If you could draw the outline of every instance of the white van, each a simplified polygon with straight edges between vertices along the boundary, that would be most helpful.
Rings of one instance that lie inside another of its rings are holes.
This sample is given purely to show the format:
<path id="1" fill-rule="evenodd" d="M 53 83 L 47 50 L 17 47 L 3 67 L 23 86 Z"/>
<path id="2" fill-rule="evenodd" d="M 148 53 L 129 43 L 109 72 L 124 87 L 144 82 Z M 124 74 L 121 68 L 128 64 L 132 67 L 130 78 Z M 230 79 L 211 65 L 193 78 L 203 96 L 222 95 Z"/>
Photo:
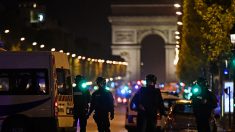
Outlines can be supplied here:
<path id="1" fill-rule="evenodd" d="M 64 127 L 73 127 L 73 116 L 72 112 L 73 108 L 73 94 L 71 82 L 70 68 L 67 55 L 63 53 L 57 52 L 7 52 L 0 52 L 0 126 L 2 131 L 19 131 L 23 130 L 34 131 L 38 132 L 57 131 L 57 128 Z"/>

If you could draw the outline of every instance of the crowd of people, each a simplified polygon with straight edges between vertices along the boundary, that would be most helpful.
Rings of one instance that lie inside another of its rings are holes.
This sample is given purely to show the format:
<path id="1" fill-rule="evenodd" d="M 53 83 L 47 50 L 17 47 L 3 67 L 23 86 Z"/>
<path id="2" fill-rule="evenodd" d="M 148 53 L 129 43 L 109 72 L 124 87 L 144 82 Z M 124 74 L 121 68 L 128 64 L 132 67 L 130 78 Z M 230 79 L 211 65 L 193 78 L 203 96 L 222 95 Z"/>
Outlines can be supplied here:
<path id="1" fill-rule="evenodd" d="M 86 132 L 87 120 L 91 115 L 94 111 L 93 118 L 96 123 L 99 132 L 110 132 L 110 120 L 114 120 L 114 101 L 112 93 L 106 89 L 106 79 L 102 77 L 97 77 L 96 82 L 98 89 L 90 95 L 89 90 L 82 87 L 82 84 L 85 80 L 84 76 L 78 75 L 75 78 L 76 87 L 74 87 L 74 127 L 76 127 L 79 119 L 80 132 Z M 131 101 L 129 106 L 132 110 L 137 112 L 137 132 L 155 132 L 159 130 L 156 127 L 157 122 L 156 117 L 158 112 L 161 116 L 166 116 L 164 109 L 163 99 L 161 95 L 160 89 L 155 88 L 157 80 L 156 76 L 152 74 L 148 74 L 146 77 L 146 86 L 139 89 L 134 95 Z M 198 129 L 198 132 L 210 132 L 209 120 L 212 110 L 217 107 L 217 103 L 215 97 L 208 89 L 205 78 L 199 78 L 196 82 L 201 88 L 201 93 L 192 96 L 192 104 L 197 125 Z"/>

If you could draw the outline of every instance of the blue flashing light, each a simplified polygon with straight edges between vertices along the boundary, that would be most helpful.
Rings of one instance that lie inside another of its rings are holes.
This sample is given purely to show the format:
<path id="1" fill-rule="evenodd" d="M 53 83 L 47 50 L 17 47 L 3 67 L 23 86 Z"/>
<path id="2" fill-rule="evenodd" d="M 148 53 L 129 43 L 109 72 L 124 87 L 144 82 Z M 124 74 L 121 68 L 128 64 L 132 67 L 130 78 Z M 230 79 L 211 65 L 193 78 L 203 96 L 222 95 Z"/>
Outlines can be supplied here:
<path id="1" fill-rule="evenodd" d="M 225 74 L 223 75 L 228 75 L 229 72 L 228 69 L 224 69 L 223 73 Z"/>
<path id="2" fill-rule="evenodd" d="M 115 83 L 113 82 L 110 84 L 113 89 L 115 87 Z"/>
<path id="3" fill-rule="evenodd" d="M 160 84 L 159 86 L 160 88 L 164 88 L 164 84 Z"/>
<path id="4" fill-rule="evenodd" d="M 124 88 L 123 89 L 127 91 L 129 89 L 128 86 L 124 86 Z"/>
<path id="5" fill-rule="evenodd" d="M 122 89 L 121 92 L 123 94 L 127 93 L 126 92 L 125 89 Z"/>
<path id="6" fill-rule="evenodd" d="M 134 88 L 137 89 L 140 87 L 137 85 L 135 85 Z"/>

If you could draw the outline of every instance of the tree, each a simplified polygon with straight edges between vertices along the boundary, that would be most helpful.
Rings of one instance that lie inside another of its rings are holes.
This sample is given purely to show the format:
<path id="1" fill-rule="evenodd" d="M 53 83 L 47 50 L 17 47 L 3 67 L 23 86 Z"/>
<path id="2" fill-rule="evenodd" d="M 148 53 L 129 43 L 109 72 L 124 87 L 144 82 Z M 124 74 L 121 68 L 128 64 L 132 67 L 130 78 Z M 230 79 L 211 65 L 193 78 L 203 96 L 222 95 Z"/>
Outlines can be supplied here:
<path id="1" fill-rule="evenodd" d="M 231 45 L 229 37 L 229 33 L 235 20 L 235 0 L 228 0 L 224 1 L 220 0 L 183 0 L 183 14 L 184 12 L 183 20 L 182 39 L 180 53 L 180 57 L 179 62 L 177 66 L 177 72 L 180 79 L 187 82 L 195 80 L 202 73 L 201 68 L 203 67 L 208 70 L 212 63 L 220 61 L 221 57 L 225 57 L 231 53 Z"/>
<path id="2" fill-rule="evenodd" d="M 198 14 L 202 19 L 205 24 L 200 27 L 201 33 L 202 33 L 202 37 L 208 41 L 206 41 L 202 42 L 202 46 L 201 48 L 204 54 L 208 56 L 208 61 L 213 61 L 217 59 L 222 54 L 226 54 L 230 52 L 231 50 L 231 46 L 232 46 L 230 42 L 229 35 L 231 29 L 235 21 L 235 1 L 233 0 L 228 0 L 224 1 L 218 0 L 194 0 L 195 4 L 195 8 Z"/>
<path id="3" fill-rule="evenodd" d="M 200 76 L 202 68 L 206 67 L 207 61 L 206 57 L 203 53 L 201 49 L 201 42 L 206 40 L 201 37 L 201 32 L 200 27 L 204 24 L 194 8 L 194 0 L 186 0 L 182 3 L 184 3 L 183 7 L 183 11 L 184 15 L 182 19 L 183 24 L 184 24 L 182 28 L 182 37 L 180 51 L 179 58 L 179 62 L 177 66 L 177 73 L 180 79 L 185 82 L 190 82 L 194 80 L 199 76 Z"/>

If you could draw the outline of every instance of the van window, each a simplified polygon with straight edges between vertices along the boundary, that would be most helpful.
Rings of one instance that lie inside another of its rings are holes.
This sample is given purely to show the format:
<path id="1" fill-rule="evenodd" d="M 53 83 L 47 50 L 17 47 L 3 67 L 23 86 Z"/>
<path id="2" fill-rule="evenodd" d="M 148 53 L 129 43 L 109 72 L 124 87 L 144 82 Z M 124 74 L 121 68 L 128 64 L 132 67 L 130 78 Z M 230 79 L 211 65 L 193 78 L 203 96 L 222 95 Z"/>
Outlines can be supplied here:
<path id="1" fill-rule="evenodd" d="M 58 92 L 60 95 L 71 95 L 72 93 L 72 87 L 71 78 L 69 70 L 63 69 L 58 69 L 56 70 L 57 74 L 57 78 Z"/>
<path id="2" fill-rule="evenodd" d="M 42 95 L 47 94 L 49 93 L 48 80 L 48 71 L 45 69 L 3 69 L 5 70 L 0 70 L 0 94 L 3 95 Z"/>

